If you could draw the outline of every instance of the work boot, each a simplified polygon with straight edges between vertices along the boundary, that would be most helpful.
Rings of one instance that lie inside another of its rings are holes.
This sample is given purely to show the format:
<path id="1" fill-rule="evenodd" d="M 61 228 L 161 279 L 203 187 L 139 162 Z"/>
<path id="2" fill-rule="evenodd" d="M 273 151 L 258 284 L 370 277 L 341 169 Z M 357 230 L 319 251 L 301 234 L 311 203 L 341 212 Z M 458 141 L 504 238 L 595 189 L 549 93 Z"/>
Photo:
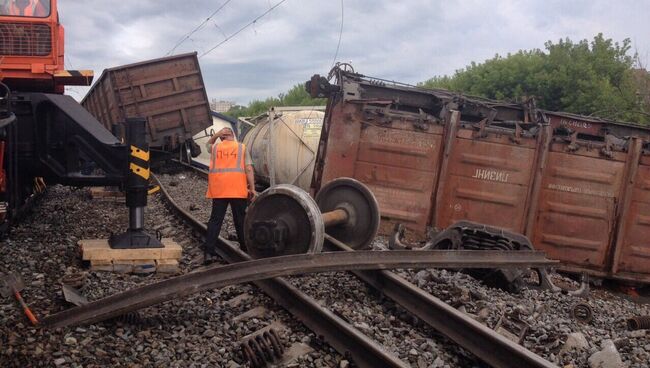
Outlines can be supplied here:
<path id="1" fill-rule="evenodd" d="M 206 265 L 213 263 L 219 258 L 215 248 L 214 246 L 211 246 L 205 243 L 203 243 L 200 247 L 203 251 L 203 264 Z"/>
<path id="2" fill-rule="evenodd" d="M 203 265 L 207 266 L 213 263 L 219 262 L 219 257 L 215 255 L 213 255 L 207 252 L 204 252 Z"/>

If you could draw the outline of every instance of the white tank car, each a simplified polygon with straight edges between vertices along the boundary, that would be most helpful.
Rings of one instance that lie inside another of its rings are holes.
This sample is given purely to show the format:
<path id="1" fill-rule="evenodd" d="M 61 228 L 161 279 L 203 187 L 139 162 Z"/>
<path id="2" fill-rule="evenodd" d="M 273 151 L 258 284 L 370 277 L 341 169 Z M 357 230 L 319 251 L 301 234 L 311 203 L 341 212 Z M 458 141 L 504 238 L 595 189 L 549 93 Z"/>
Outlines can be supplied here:
<path id="1" fill-rule="evenodd" d="M 254 163 L 256 182 L 261 186 L 268 187 L 271 183 L 271 176 L 274 172 L 275 184 L 293 184 L 307 191 L 309 190 L 324 117 L 324 106 L 310 107 L 302 106 L 300 107 L 278 107 L 250 120 L 255 126 L 246 132 L 241 140 L 245 143 Z"/>
<path id="2" fill-rule="evenodd" d="M 211 113 L 213 121 L 212 125 L 201 132 L 193 136 L 194 142 L 198 144 L 201 149 L 200 155 L 192 159 L 192 164 L 205 169 L 209 169 L 210 157 L 210 152 L 206 145 L 211 135 L 225 127 L 231 127 L 235 133 L 236 141 L 239 134 L 237 130 L 237 120 L 217 112 L 212 111 Z"/>

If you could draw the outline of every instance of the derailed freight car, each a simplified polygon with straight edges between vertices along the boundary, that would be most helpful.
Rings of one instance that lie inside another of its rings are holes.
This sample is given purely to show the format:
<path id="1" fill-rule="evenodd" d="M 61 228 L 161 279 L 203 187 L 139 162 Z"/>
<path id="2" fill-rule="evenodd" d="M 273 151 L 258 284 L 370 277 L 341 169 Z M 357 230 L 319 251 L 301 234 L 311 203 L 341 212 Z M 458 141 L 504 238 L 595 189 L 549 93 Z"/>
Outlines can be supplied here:
<path id="1" fill-rule="evenodd" d="M 186 143 L 191 145 L 193 156 L 199 155 L 198 147 L 191 141 L 194 135 L 212 125 L 209 103 L 196 53 L 187 53 L 106 69 L 81 102 L 86 109 L 110 131 L 118 124 L 118 135 L 123 135 L 124 129 L 120 126 L 127 118 L 140 117 L 147 119 L 147 141 L 152 148 L 167 151 L 174 151 Z"/>
<path id="2" fill-rule="evenodd" d="M 527 235 L 537 248 L 562 261 L 564 270 L 586 271 L 593 275 L 635 281 L 650 282 L 650 167 L 650 129 L 594 118 L 537 109 L 533 100 L 520 104 L 500 102 L 463 96 L 444 90 L 431 90 L 373 79 L 349 71 L 335 70 L 338 84 L 330 84 L 324 77 L 314 76 L 307 86 L 313 97 L 329 97 L 312 183 L 313 193 L 330 180 L 343 176 L 356 178 L 369 186 L 378 199 L 382 216 L 382 232 L 390 232 L 393 223 L 401 223 L 416 234 L 423 236 L 429 227 L 443 229 L 460 220 L 478 222 Z"/>

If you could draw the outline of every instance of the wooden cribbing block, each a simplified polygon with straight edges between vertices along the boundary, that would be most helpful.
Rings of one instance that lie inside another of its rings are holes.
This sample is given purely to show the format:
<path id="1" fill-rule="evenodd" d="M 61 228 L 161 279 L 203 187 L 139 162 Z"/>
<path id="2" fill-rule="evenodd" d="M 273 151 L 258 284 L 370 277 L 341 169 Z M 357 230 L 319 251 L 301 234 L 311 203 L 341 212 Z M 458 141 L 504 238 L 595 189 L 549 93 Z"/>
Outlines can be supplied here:
<path id="1" fill-rule="evenodd" d="M 162 238 L 163 248 L 116 249 L 109 248 L 108 239 L 83 239 L 78 242 L 80 247 L 83 261 L 101 261 L 117 263 L 126 263 L 121 261 L 139 261 L 176 260 L 181 259 L 182 251 L 181 246 L 170 238 Z"/>
<path id="2" fill-rule="evenodd" d="M 91 269 L 92 271 L 96 271 L 113 272 L 113 269 L 114 270 L 112 261 L 105 261 L 98 260 L 94 261 L 91 261 Z"/>
<path id="3" fill-rule="evenodd" d="M 90 192 L 93 199 L 99 199 L 116 198 L 121 199 L 125 197 L 125 193 L 118 190 L 108 190 L 104 187 L 92 187 L 91 189 L 90 187 Z"/>
<path id="4" fill-rule="evenodd" d="M 92 271 L 105 271 L 110 272 L 144 274 L 156 272 L 169 274 L 180 273 L 179 260 L 183 252 L 181 246 L 170 238 L 163 238 L 162 241 L 164 248 L 114 249 L 109 246 L 108 239 L 88 239 L 80 240 L 79 243 L 83 261 L 90 261 Z"/>
<path id="5" fill-rule="evenodd" d="M 161 273 L 172 274 L 176 274 L 180 272 L 179 262 L 177 260 L 173 259 L 163 259 L 159 260 L 156 260 L 156 272 Z"/>
<path id="6" fill-rule="evenodd" d="M 154 273 L 155 272 L 170 273 L 168 269 L 163 269 L 159 271 L 157 267 L 157 261 L 150 260 L 148 261 L 143 261 L 139 260 L 137 261 L 116 261 L 112 262 L 98 261 L 90 261 L 91 265 L 90 270 L 100 272 L 100 271 L 107 272 L 125 273 L 144 274 Z"/>
<path id="7" fill-rule="evenodd" d="M 113 263 L 113 268 L 112 272 L 118 273 L 125 274 L 133 273 L 134 269 L 134 266 L 132 262 L 126 261 L 117 261 L 120 263 Z"/>

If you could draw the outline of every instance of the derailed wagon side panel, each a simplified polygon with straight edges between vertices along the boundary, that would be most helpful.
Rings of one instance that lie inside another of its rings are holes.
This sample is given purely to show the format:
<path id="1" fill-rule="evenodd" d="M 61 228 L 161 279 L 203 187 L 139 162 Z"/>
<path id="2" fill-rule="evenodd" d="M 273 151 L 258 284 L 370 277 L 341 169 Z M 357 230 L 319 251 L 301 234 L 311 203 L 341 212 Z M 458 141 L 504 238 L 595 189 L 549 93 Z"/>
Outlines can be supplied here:
<path id="1" fill-rule="evenodd" d="M 534 229 L 531 239 L 536 248 L 547 251 L 549 256 L 569 264 L 605 272 L 608 268 L 608 259 L 616 217 L 616 210 L 625 167 L 626 154 L 622 152 L 613 152 L 611 158 L 603 157 L 598 148 L 582 147 L 574 151 L 566 142 L 556 142 L 552 143 L 542 178 Z"/>
<path id="2" fill-rule="evenodd" d="M 468 220 L 523 233 L 529 237 L 535 247 L 562 261 L 562 269 L 603 277 L 650 282 L 650 244 L 647 236 L 650 225 L 650 128 L 572 114 L 539 110 L 530 102 L 523 104 L 503 103 L 397 84 L 388 84 L 353 73 L 342 73 L 338 86 L 319 83 L 316 90 L 330 96 L 312 186 L 313 194 L 326 182 L 340 176 L 354 177 L 369 185 L 379 199 L 384 234 L 391 232 L 389 224 L 399 221 L 422 236 L 429 225 L 442 229 L 460 220 Z M 433 124 L 422 124 L 423 116 L 435 116 Z M 645 152 L 641 155 L 640 142 L 644 142 Z"/>
<path id="3" fill-rule="evenodd" d="M 420 115 L 388 110 L 384 108 L 359 103 L 339 102 L 330 111 L 327 142 L 327 157 L 324 163 L 321 179 L 322 184 L 339 177 L 352 177 L 368 185 L 377 198 L 382 216 L 382 232 L 389 232 L 392 224 L 396 222 L 402 223 L 410 229 L 420 234 L 425 233 L 429 215 L 432 208 L 432 195 L 436 184 L 442 140 L 443 128 L 435 117 L 429 116 L 423 121 Z"/>
<path id="4" fill-rule="evenodd" d="M 437 197 L 437 208 L 435 216 L 436 228 L 443 229 L 460 220 L 466 220 L 504 228 L 516 232 L 523 232 L 525 226 L 526 204 L 532 178 L 532 173 L 535 163 L 537 140 L 533 138 L 519 138 L 516 144 L 508 133 L 489 133 L 486 137 L 474 138 L 476 130 L 460 128 L 451 138 L 449 162 L 444 165 L 448 168 L 440 179 L 440 187 Z"/>
<path id="5" fill-rule="evenodd" d="M 613 272 L 629 279 L 650 279 L 650 154 L 645 154 L 640 159 L 631 188 L 629 205 L 623 219 L 625 223 L 619 236 L 620 240 L 617 244 L 618 249 Z"/>

